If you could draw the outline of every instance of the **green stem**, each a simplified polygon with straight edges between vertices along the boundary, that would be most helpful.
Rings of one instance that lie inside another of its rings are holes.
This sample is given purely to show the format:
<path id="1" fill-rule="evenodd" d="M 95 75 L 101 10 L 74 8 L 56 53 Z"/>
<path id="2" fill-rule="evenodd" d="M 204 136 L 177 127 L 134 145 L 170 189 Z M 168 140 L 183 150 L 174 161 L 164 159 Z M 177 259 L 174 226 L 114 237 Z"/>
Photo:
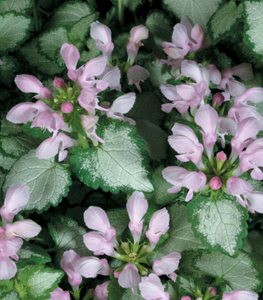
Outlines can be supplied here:
<path id="1" fill-rule="evenodd" d="M 124 9 L 123 0 L 118 0 L 118 18 L 121 25 L 123 25 L 124 13 Z"/>
<path id="2" fill-rule="evenodd" d="M 73 296 L 75 300 L 79 300 L 80 298 L 80 289 L 78 288 L 74 288 L 73 291 Z"/>

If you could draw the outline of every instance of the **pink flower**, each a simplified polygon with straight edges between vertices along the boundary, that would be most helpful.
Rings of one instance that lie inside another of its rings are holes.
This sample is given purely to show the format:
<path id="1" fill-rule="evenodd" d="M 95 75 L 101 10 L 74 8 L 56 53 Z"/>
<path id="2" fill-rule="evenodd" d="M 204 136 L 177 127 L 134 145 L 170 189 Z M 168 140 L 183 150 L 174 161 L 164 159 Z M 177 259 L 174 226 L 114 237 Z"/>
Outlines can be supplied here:
<path id="1" fill-rule="evenodd" d="M 207 67 L 207 69 L 209 76 L 211 82 L 217 85 L 220 84 L 221 80 L 221 74 L 219 70 L 217 69 L 215 65 L 211 64 L 210 63 Z M 223 95 L 221 93 L 217 93 L 214 95 L 218 94 L 222 95 L 223 99 L 224 99 Z"/>
<path id="2" fill-rule="evenodd" d="M 68 300 L 72 299 L 70 297 L 70 293 L 68 291 L 64 291 L 60 288 L 56 288 L 51 294 L 50 296 L 51 296 L 50 300 Z"/>
<path id="3" fill-rule="evenodd" d="M 50 99 L 52 98 L 52 94 L 50 90 L 48 88 L 44 87 L 42 83 L 34 76 L 30 75 L 23 74 L 21 75 L 17 75 L 15 78 L 15 82 L 17 86 L 22 92 L 27 93 L 34 93 L 37 95 L 33 97 L 35 98 L 41 98 Z"/>
<path id="4" fill-rule="evenodd" d="M 72 44 L 64 43 L 61 48 L 60 53 L 65 63 L 68 70 L 68 72 L 67 74 L 70 79 L 74 81 L 76 81 L 78 77 L 80 74 L 80 70 L 76 70 L 77 64 L 80 58 L 80 54 L 78 49 Z"/>
<path id="5" fill-rule="evenodd" d="M 105 276 L 109 275 L 110 268 L 106 259 L 98 259 L 100 258 L 89 256 L 91 257 L 83 257 L 76 260 L 75 265 L 75 271 L 82 276 L 86 278 L 95 278 L 99 275 L 103 275 Z"/>
<path id="6" fill-rule="evenodd" d="M 63 78 L 59 77 L 55 77 L 53 81 L 53 84 L 54 88 L 59 89 L 64 89 L 66 88 L 66 84 Z"/>
<path id="7" fill-rule="evenodd" d="M 226 69 L 222 72 L 222 80 L 219 86 L 220 88 L 229 92 L 231 96 L 238 96 L 242 94 L 246 89 L 245 85 L 234 78 L 235 75 L 245 81 L 247 81 L 253 79 L 253 72 L 250 64 L 246 63 L 242 63 L 242 64 L 236 66 L 232 68 Z"/>
<path id="8" fill-rule="evenodd" d="M 99 119 L 99 117 L 94 115 L 81 115 L 81 123 L 88 137 L 89 138 L 90 138 L 93 143 L 93 145 L 97 146 L 99 142 L 100 143 L 104 143 L 104 140 L 97 135 L 96 133 L 97 123 Z"/>
<path id="9" fill-rule="evenodd" d="M 94 291 L 95 300 L 107 300 L 108 298 L 108 286 L 110 282 L 108 281 L 104 282 L 103 284 L 97 285 Z"/>
<path id="10" fill-rule="evenodd" d="M 16 124 L 21 124 L 33 121 L 39 114 L 46 111 L 50 111 L 50 109 L 48 105 L 41 101 L 37 101 L 36 103 L 26 102 L 15 105 L 8 113 L 6 117 L 8 121 L 9 121 Z"/>
<path id="11" fill-rule="evenodd" d="M 65 160 L 67 156 L 68 152 L 66 149 L 75 146 L 76 142 L 73 139 L 61 132 L 56 136 L 55 137 L 51 137 L 43 141 L 39 146 L 36 151 L 36 157 L 40 159 L 48 159 L 54 157 L 58 154 L 58 160 L 61 161 Z"/>
<path id="12" fill-rule="evenodd" d="M 203 146 L 199 142 L 193 130 L 189 127 L 188 126 L 177 123 L 176 122 L 172 129 L 173 135 L 168 137 L 168 141 L 170 145 L 175 151 L 179 153 L 180 154 L 175 156 L 179 161 L 186 162 L 191 161 L 197 165 L 199 165 L 202 159 Z"/>
<path id="13" fill-rule="evenodd" d="M 139 243 L 143 228 L 143 218 L 148 209 L 148 203 L 143 194 L 144 193 L 138 192 L 134 192 L 128 200 L 126 206 L 130 221 L 129 224 L 129 228 L 134 240 L 134 242 Z"/>
<path id="14" fill-rule="evenodd" d="M 223 162 L 227 160 L 227 158 L 226 154 L 222 151 L 221 151 L 217 153 L 216 156 L 217 161 L 222 161 Z"/>
<path id="15" fill-rule="evenodd" d="M 141 291 L 141 296 L 146 300 L 169 300 L 170 298 L 169 293 L 168 293 L 164 291 L 164 287 L 161 282 L 160 278 L 155 274 L 150 274 L 149 276 L 145 277 L 143 277 L 140 284 L 139 285 L 140 293 Z"/>
<path id="16" fill-rule="evenodd" d="M 177 252 L 173 252 L 163 257 L 162 258 L 158 260 L 154 260 L 153 267 L 153 272 L 159 276 L 165 275 L 169 277 L 174 281 L 176 280 L 176 273 L 173 272 L 178 269 L 179 263 L 181 258 L 181 254 Z"/>
<path id="17" fill-rule="evenodd" d="M 114 240 L 116 236 L 116 232 L 114 228 L 111 226 L 107 215 L 105 211 L 99 207 L 91 206 L 84 212 L 84 219 L 86 226 L 90 229 L 92 229 L 102 233 L 105 238 L 110 241 Z"/>
<path id="18" fill-rule="evenodd" d="M 217 139 L 217 134 L 216 132 L 218 120 L 218 115 L 216 111 L 209 105 L 202 105 L 198 110 L 195 115 L 195 120 L 196 124 L 200 126 L 202 130 L 203 140 L 206 151 L 209 158 L 211 157 L 213 149 Z"/>
<path id="19" fill-rule="evenodd" d="M 110 28 L 103 24 L 97 21 L 91 24 L 90 34 L 93 39 L 94 39 L 96 43 L 96 47 L 103 52 L 103 54 L 107 56 L 108 57 L 110 57 L 112 52 L 114 48 L 114 44 L 112 43 L 111 32 Z"/>
<path id="20" fill-rule="evenodd" d="M 191 200 L 193 196 L 193 193 L 196 192 L 200 191 L 204 189 L 206 184 L 206 175 L 202 172 L 189 171 L 183 168 L 174 166 L 176 167 L 169 167 L 165 168 L 162 172 L 162 174 L 165 180 L 172 184 L 173 186 L 172 188 L 167 191 L 171 193 L 176 193 L 180 191 L 183 186 L 189 190 L 185 200 L 187 202 Z"/>
<path id="21" fill-rule="evenodd" d="M 149 33 L 148 29 L 144 26 L 143 25 L 139 25 L 134 27 L 133 27 L 130 32 L 129 43 L 128 41 L 127 47 L 128 59 L 131 65 L 133 64 L 137 55 L 139 48 L 143 45 L 141 41 L 147 39 L 149 34 Z"/>
<path id="22" fill-rule="evenodd" d="M 15 262 L 8 257 L 1 257 L 0 255 L 0 280 L 8 280 L 12 278 L 16 275 L 17 269 Z"/>
<path id="23" fill-rule="evenodd" d="M 120 78 L 121 80 L 121 73 L 119 68 L 117 67 L 111 67 L 107 66 L 101 78 L 102 81 L 107 83 L 108 87 L 115 90 L 120 91 L 121 89 Z"/>
<path id="24" fill-rule="evenodd" d="M 82 276 L 80 274 L 77 269 L 78 263 L 80 259 L 80 256 L 73 250 L 69 250 L 64 252 L 60 263 L 62 268 L 66 273 L 68 277 L 68 280 L 71 286 L 73 287 L 77 287 L 81 284 L 82 280 Z"/>
<path id="25" fill-rule="evenodd" d="M 92 231 L 87 233 L 83 236 L 84 245 L 85 243 L 86 247 L 96 255 L 102 255 L 113 256 L 114 254 L 114 245 L 113 241 L 111 241 L 107 240 L 105 236 L 103 234 L 99 232 Z"/>
<path id="26" fill-rule="evenodd" d="M 63 104 L 62 102 L 61 108 L 61 112 L 65 114 L 68 114 L 72 112 L 74 108 L 73 104 L 69 102 L 64 102 Z"/>
<path id="27" fill-rule="evenodd" d="M 187 296 L 183 296 L 182 298 L 181 296 L 181 300 L 191 300 L 191 297 Z"/>
<path id="28" fill-rule="evenodd" d="M 214 177 L 213 176 L 209 182 L 209 185 L 212 190 L 219 190 L 222 186 L 222 180 L 219 178 L 221 177 L 215 176 Z"/>
<path id="29" fill-rule="evenodd" d="M 10 187 L 7 191 L 6 196 L 4 201 L 4 205 L 0 208 L 0 214 L 2 218 L 5 222 L 12 222 L 14 218 L 14 216 L 18 214 L 20 211 L 24 209 L 28 202 L 30 197 L 30 192 L 29 188 L 25 185 L 17 185 Z"/>
<path id="30" fill-rule="evenodd" d="M 233 106 L 229 109 L 228 113 L 228 117 L 235 121 L 233 122 L 239 123 L 248 118 L 252 118 L 256 119 L 259 123 L 263 124 L 263 118 L 261 114 L 257 111 L 256 107 L 255 107 L 247 105 L 245 106 Z"/>
<path id="31" fill-rule="evenodd" d="M 41 225 L 40 227 L 38 224 L 31 220 L 20 220 L 22 221 L 17 221 L 11 224 L 7 224 L 5 227 L 6 231 L 6 235 L 9 237 L 19 237 L 23 239 L 27 239 L 32 238 L 36 236 L 40 233 L 41 229 Z"/>
<path id="32" fill-rule="evenodd" d="M 253 118 L 247 118 L 238 124 L 238 126 L 236 134 L 232 140 L 231 143 L 233 160 L 237 157 L 244 148 L 254 139 L 255 139 L 259 131 L 262 130 L 262 126 L 259 121 Z"/>
<path id="33" fill-rule="evenodd" d="M 170 219 L 169 214 L 166 208 L 163 208 L 163 209 L 156 211 L 151 218 L 150 221 L 148 229 L 146 232 L 146 236 L 151 243 L 152 247 L 156 247 L 155 246 L 158 242 L 161 236 L 165 234 L 169 229 L 169 223 Z"/>
<path id="34" fill-rule="evenodd" d="M 124 118 L 124 114 L 128 113 L 132 108 L 134 105 L 136 97 L 136 94 L 134 93 L 128 93 L 116 98 L 107 112 L 106 111 L 107 116 L 114 119 L 127 120 L 133 123 L 135 122 L 129 118 L 125 117 Z"/>
<path id="35" fill-rule="evenodd" d="M 140 86 L 140 82 L 144 82 L 148 77 L 149 79 L 150 73 L 146 69 L 138 65 L 137 65 L 130 67 L 127 72 L 128 82 L 129 85 L 135 84 L 135 85 L 140 93 L 142 92 L 142 90 Z"/>
<path id="36" fill-rule="evenodd" d="M 235 107 L 245 106 L 249 104 L 248 103 L 252 102 L 253 103 L 259 103 L 263 101 L 263 88 L 259 87 L 255 87 L 247 89 L 243 94 L 242 94 L 235 99 L 234 104 Z"/>
<path id="37" fill-rule="evenodd" d="M 224 101 L 224 97 L 222 93 L 218 92 L 214 94 L 213 97 L 213 106 L 216 107 L 220 107 L 222 105 Z"/>
<path id="38" fill-rule="evenodd" d="M 138 272 L 138 271 L 137 267 L 133 264 L 131 263 L 127 263 L 124 268 L 120 273 L 118 277 L 118 281 L 119 285 L 123 288 L 129 288 L 134 289 L 139 285 L 141 278 Z"/>
<path id="39" fill-rule="evenodd" d="M 223 296 L 222 300 L 258 300 L 258 294 L 254 292 L 243 290 L 238 290 L 227 293 L 224 293 Z"/>
<path id="40" fill-rule="evenodd" d="M 221 141 L 221 144 L 224 149 L 225 147 L 226 142 L 225 140 L 225 136 L 228 135 L 234 136 L 235 135 L 237 130 L 237 123 L 228 117 L 219 117 L 217 123 L 216 133 Z"/>

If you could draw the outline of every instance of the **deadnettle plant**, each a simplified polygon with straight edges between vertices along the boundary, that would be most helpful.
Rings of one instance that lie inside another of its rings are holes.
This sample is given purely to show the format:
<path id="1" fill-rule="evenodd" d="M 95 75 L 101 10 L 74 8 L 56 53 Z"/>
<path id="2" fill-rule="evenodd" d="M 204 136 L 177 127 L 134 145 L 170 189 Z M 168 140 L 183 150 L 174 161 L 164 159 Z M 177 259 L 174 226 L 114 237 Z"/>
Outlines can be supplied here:
<path id="1" fill-rule="evenodd" d="M 24 185 L 16 185 L 11 187 L 7 190 L 3 206 L 0 209 L 0 214 L 2 219 L 0 229 L 0 280 L 7 280 L 12 278 L 17 274 L 17 269 L 15 261 L 19 261 L 19 251 L 23 244 L 23 240 L 33 238 L 37 236 L 41 232 L 41 227 L 32 220 L 25 220 L 13 221 L 16 215 L 25 208 L 29 200 L 30 194 L 29 188 Z"/>

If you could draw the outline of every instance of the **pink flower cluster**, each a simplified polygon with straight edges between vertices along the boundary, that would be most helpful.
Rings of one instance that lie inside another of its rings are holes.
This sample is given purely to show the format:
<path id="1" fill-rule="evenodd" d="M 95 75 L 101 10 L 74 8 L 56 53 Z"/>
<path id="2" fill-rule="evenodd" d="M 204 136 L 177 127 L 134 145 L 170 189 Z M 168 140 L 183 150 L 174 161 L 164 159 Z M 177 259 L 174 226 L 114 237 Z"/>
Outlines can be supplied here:
<path id="1" fill-rule="evenodd" d="M 72 81 L 67 83 L 61 78 L 55 77 L 53 81 L 53 86 L 52 90 L 46 87 L 35 77 L 31 75 L 17 75 L 15 79 L 15 83 L 20 90 L 25 93 L 32 93 L 37 94 L 33 97 L 40 100 L 36 102 L 27 102 L 16 105 L 7 113 L 7 120 L 17 124 L 22 124 L 30 122 L 32 128 L 36 127 L 50 132 L 52 136 L 41 143 L 36 152 L 37 157 L 43 159 L 47 159 L 58 155 L 58 160 L 62 161 L 67 157 L 68 151 L 67 149 L 75 146 L 78 142 L 76 139 L 81 133 L 78 128 L 74 128 L 74 121 L 77 117 L 87 138 L 91 140 L 94 145 L 105 142 L 96 133 L 97 124 L 99 120 L 99 115 L 104 114 L 110 118 L 127 121 L 134 124 L 134 121 L 124 116 L 124 114 L 128 113 L 134 105 L 136 96 L 135 93 L 127 93 L 115 99 L 109 108 L 109 102 L 105 101 L 100 106 L 99 101 L 99 93 L 108 89 L 121 91 L 121 87 L 120 83 L 121 75 L 120 69 L 111 65 L 110 60 L 114 45 L 111 38 L 111 30 L 105 25 L 95 21 L 91 26 L 91 37 L 95 40 L 97 48 L 102 52 L 101 56 L 92 59 L 81 66 L 77 67 L 80 58 L 80 54 L 77 48 L 72 44 L 66 43 L 62 45 L 60 53 L 67 67 L 67 76 Z M 149 77 L 148 71 L 139 65 L 132 66 L 135 60 L 142 41 L 148 37 L 148 29 L 142 25 L 132 28 L 127 46 L 128 60 L 127 59 L 128 69 L 127 74 L 129 84 L 135 84 L 139 91 L 141 91 L 140 83 Z"/>
<path id="2" fill-rule="evenodd" d="M 27 204 L 29 200 L 30 195 L 29 188 L 24 185 L 16 185 L 9 188 L 6 194 L 3 206 L 0 209 L 0 214 L 2 218 L 2 226 L 0 226 L 0 280 L 7 280 L 12 278 L 16 275 L 17 269 L 15 262 L 19 259 L 18 253 L 23 243 L 23 239 L 29 239 L 34 237 L 38 235 L 42 228 L 32 220 L 22 220 L 13 222 L 14 218 L 20 211 L 24 209 Z"/>

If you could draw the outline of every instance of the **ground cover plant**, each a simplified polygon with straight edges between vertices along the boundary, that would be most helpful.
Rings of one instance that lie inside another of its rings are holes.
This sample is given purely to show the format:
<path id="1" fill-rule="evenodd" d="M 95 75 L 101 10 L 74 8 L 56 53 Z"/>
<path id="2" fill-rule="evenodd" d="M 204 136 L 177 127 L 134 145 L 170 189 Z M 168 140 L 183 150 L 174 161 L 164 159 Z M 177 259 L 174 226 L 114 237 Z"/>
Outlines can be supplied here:
<path id="1" fill-rule="evenodd" d="M 0 141 L 0 300 L 107 300 L 221 300 L 251 300 L 262 299 L 263 281 L 263 79 L 262 75 L 263 61 L 263 5 L 262 1 L 186 0 L 98 0 L 69 0 L 0 0 L 0 94 L 1 116 Z"/>

